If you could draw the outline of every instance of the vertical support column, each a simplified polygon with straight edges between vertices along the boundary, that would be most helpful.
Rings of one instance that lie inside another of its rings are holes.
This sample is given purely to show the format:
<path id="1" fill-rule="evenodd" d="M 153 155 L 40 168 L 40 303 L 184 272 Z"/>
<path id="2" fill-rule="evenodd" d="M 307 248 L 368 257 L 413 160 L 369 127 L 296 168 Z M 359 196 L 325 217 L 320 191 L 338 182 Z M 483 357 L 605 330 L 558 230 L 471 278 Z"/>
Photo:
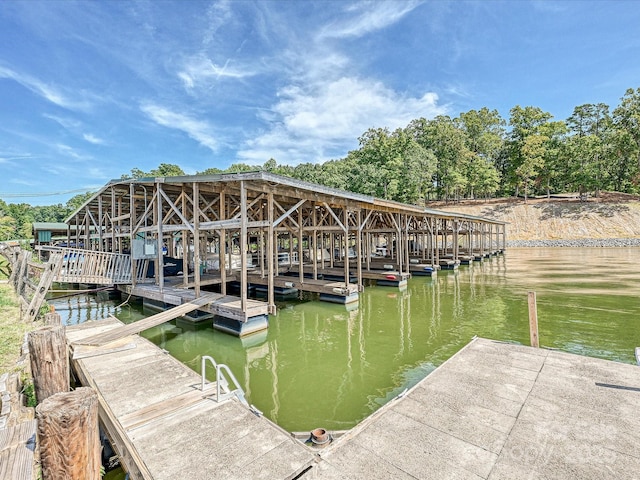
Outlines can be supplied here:
<path id="1" fill-rule="evenodd" d="M 310 253 L 310 258 L 312 262 L 313 275 L 313 279 L 317 281 L 318 269 L 318 260 L 317 231 L 315 228 L 317 225 L 317 211 L 314 202 L 311 206 L 312 218 L 312 224 L 314 228 L 312 234 L 310 241 L 309 249 Z M 322 249 L 320 253 L 321 259 L 323 256 Z"/>
<path id="2" fill-rule="evenodd" d="M 226 235 L 226 229 L 222 228 L 219 232 L 220 241 L 219 256 L 219 265 L 221 277 L 221 295 L 227 295 L 227 287 L 226 264 L 227 252 L 226 248 L 227 244 Z M 219 206 L 219 220 L 226 220 L 226 194 L 224 190 L 220 191 Z"/>
<path id="3" fill-rule="evenodd" d="M 507 240 L 506 231 L 506 225 L 504 224 L 502 225 L 503 235 L 503 243 L 502 248 L 503 252 L 506 251 L 506 244 Z"/>
<path id="4" fill-rule="evenodd" d="M 185 228 L 181 232 L 182 253 L 183 269 L 183 287 L 187 289 L 188 283 L 188 272 L 189 244 L 189 230 Z M 183 183 L 182 192 L 182 210 L 184 217 L 188 219 L 190 217 L 187 213 L 187 202 L 185 185 Z M 193 201 L 195 204 L 195 199 Z"/>
<path id="5" fill-rule="evenodd" d="M 274 204 L 273 193 L 269 192 L 267 197 L 268 201 L 268 221 L 269 223 L 267 237 L 267 262 L 268 284 L 268 307 L 269 313 L 275 315 L 276 312 L 274 286 L 274 261 L 276 263 L 274 251 L 275 242 L 274 225 Z"/>
<path id="6" fill-rule="evenodd" d="M 298 209 L 298 242 L 297 249 L 298 253 L 299 271 L 299 280 L 302 284 L 304 280 L 304 266 L 302 249 L 303 237 L 303 216 L 302 205 Z M 289 261 L 291 262 L 293 257 L 291 253 L 290 254 Z"/>
<path id="7" fill-rule="evenodd" d="M 364 225 L 362 225 L 362 213 L 361 209 L 358 209 L 357 214 L 357 222 L 358 226 L 356 232 L 356 251 L 357 273 L 358 291 L 361 292 L 364 290 L 362 274 L 362 232 Z"/>
<path id="8" fill-rule="evenodd" d="M 163 220 L 162 197 L 161 193 L 162 187 L 160 183 L 156 182 L 156 196 L 155 194 L 156 201 L 155 220 L 157 227 L 157 268 L 155 272 L 160 291 L 163 292 L 164 282 L 164 264 L 162 250 L 163 228 Z"/>
<path id="9" fill-rule="evenodd" d="M 101 194 L 98 198 L 98 226 L 97 224 L 98 244 L 99 244 L 98 251 L 104 251 L 103 238 L 103 204 L 102 197 Z"/>
<path id="10" fill-rule="evenodd" d="M 132 287 L 135 287 L 137 280 L 137 268 L 138 260 L 134 259 L 133 254 L 134 242 L 137 230 L 136 228 L 137 218 L 136 214 L 135 191 L 135 187 L 132 182 L 129 186 L 129 213 L 130 211 L 129 220 L 130 224 L 129 233 L 130 252 L 131 260 L 131 279 Z M 146 271 L 143 275 L 146 276 Z"/>
<path id="11" fill-rule="evenodd" d="M 335 236 L 333 232 L 331 232 L 329 236 L 329 242 L 330 262 L 330 268 L 333 269 L 334 267 L 335 245 Z"/>
<path id="12" fill-rule="evenodd" d="M 201 292 L 201 272 L 200 237 L 199 222 L 200 217 L 199 198 L 199 182 L 193 182 L 193 225 L 194 229 L 193 233 L 194 253 L 194 279 L 195 287 L 194 289 L 196 298 L 200 296 Z"/>
<path id="13" fill-rule="evenodd" d="M 350 275 L 350 271 L 349 246 L 349 225 L 348 208 L 346 205 L 343 210 L 344 214 L 344 224 L 343 247 L 343 256 L 344 268 L 345 282 L 345 286 L 347 289 L 349 285 Z"/>
<path id="14" fill-rule="evenodd" d="M 247 204 L 247 193 L 244 181 L 240 181 L 241 212 L 240 215 L 241 222 L 240 239 L 241 269 L 241 308 L 242 312 L 247 312 L 247 293 L 248 289 L 247 270 L 247 223 L 248 219 Z"/>
<path id="15" fill-rule="evenodd" d="M 459 223 L 457 219 L 456 219 L 452 221 L 453 229 L 453 252 L 454 260 L 457 261 L 459 256 L 458 254 L 459 252 Z"/>

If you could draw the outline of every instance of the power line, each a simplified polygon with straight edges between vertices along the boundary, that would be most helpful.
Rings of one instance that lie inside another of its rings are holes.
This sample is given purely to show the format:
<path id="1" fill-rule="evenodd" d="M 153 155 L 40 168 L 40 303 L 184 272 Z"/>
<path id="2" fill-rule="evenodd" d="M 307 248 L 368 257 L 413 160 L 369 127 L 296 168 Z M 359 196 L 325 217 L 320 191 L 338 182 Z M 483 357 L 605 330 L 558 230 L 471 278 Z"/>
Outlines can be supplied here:
<path id="1" fill-rule="evenodd" d="M 0 193 L 0 197 L 5 198 L 15 198 L 34 197 L 38 197 L 55 196 L 68 194 L 73 193 L 77 193 L 94 191 L 96 189 L 88 188 L 83 189 L 78 189 L 65 191 L 55 192 L 45 192 L 35 193 L 31 192 L 25 193 Z"/>

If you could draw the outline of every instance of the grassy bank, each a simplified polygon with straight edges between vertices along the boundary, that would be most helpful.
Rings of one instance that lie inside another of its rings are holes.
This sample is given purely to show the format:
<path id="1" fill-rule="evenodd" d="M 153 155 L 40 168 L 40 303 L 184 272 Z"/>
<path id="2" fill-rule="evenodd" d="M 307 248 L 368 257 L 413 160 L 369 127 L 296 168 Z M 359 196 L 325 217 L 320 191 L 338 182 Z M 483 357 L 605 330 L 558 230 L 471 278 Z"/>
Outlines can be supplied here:
<path id="1" fill-rule="evenodd" d="M 0 283 L 0 373 L 12 371 L 15 367 L 16 362 L 19 357 L 25 334 L 33 328 L 32 324 L 25 323 L 20 320 L 20 313 L 19 304 L 12 286 L 6 283 Z"/>

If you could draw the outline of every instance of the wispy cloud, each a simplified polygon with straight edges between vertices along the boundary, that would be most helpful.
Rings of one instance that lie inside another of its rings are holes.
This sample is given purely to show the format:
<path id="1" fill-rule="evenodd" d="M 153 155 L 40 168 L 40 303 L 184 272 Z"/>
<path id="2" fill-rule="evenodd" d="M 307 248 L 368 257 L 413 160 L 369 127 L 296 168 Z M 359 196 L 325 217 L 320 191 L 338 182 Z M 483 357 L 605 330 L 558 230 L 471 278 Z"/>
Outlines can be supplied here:
<path id="1" fill-rule="evenodd" d="M 421 117 L 432 117 L 446 112 L 446 108 L 438 105 L 438 95 L 428 92 L 419 97 L 403 95 L 385 86 L 380 82 L 352 77 L 344 77 L 333 81 L 308 87 L 291 86 L 279 91 L 280 101 L 269 111 L 260 116 L 273 127 L 269 131 L 247 142 L 246 147 L 237 153 L 245 161 L 262 163 L 272 156 L 280 163 L 315 162 L 328 160 L 337 151 L 345 152 L 357 146 L 357 138 L 370 127 L 387 127 L 393 129 L 406 126 L 411 120 Z"/>
<path id="2" fill-rule="evenodd" d="M 222 65 L 218 65 L 206 56 L 198 55 L 187 60 L 182 68 L 177 74 L 183 83 L 184 87 L 188 90 L 198 86 L 207 86 L 212 82 L 225 78 L 238 79 L 253 76 L 254 72 L 247 70 L 243 70 L 232 65 L 232 60 L 228 57 Z"/>
<path id="3" fill-rule="evenodd" d="M 84 140 L 85 140 L 90 143 L 97 145 L 104 145 L 106 142 L 102 139 L 92 134 L 88 133 L 84 133 L 83 136 Z"/>
<path id="4" fill-rule="evenodd" d="M 218 143 L 215 138 L 213 132 L 214 128 L 205 121 L 194 119 L 187 115 L 171 111 L 166 108 L 151 103 L 141 105 L 141 110 L 152 120 L 162 126 L 182 131 L 202 145 L 215 152 L 218 147 Z"/>
<path id="5" fill-rule="evenodd" d="M 414 1 L 404 2 L 392 1 L 376 1 L 374 2 L 361 2 L 354 5 L 350 5 L 346 10 L 349 17 L 344 20 L 328 25 L 320 31 L 319 38 L 334 38 L 359 37 L 385 28 L 395 23 L 418 6 L 422 2 Z"/>
<path id="6" fill-rule="evenodd" d="M 85 154 L 80 152 L 76 149 L 66 144 L 59 143 L 54 145 L 59 153 L 63 156 L 68 158 L 72 158 L 76 160 L 87 160 L 91 158 L 91 156 Z"/>
<path id="7" fill-rule="evenodd" d="M 17 72 L 9 68 L 0 65 L 0 78 L 5 78 L 13 80 L 34 93 L 54 104 L 70 110 L 86 110 L 90 107 L 90 103 L 85 100 L 76 100 L 62 93 L 59 88 L 49 85 L 42 81 L 29 75 Z"/>

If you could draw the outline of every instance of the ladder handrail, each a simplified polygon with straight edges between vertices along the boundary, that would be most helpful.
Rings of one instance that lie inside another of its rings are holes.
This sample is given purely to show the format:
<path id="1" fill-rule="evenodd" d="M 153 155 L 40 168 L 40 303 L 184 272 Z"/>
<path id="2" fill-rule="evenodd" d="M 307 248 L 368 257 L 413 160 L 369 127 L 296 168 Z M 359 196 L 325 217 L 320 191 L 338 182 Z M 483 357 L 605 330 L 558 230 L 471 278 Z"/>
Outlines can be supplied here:
<path id="1" fill-rule="evenodd" d="M 247 402 L 244 395 L 244 391 L 241 387 L 238 381 L 230 369 L 226 364 L 218 364 L 211 356 L 203 355 L 201 361 L 201 390 L 204 391 L 206 379 L 206 362 L 209 361 L 216 370 L 216 401 L 219 402 L 225 400 L 230 397 L 235 395 L 240 401 L 248 406 Z M 225 393 L 221 394 L 221 386 L 223 382 L 227 380 L 222 373 L 226 372 L 228 376 L 231 380 L 235 388 Z"/>

